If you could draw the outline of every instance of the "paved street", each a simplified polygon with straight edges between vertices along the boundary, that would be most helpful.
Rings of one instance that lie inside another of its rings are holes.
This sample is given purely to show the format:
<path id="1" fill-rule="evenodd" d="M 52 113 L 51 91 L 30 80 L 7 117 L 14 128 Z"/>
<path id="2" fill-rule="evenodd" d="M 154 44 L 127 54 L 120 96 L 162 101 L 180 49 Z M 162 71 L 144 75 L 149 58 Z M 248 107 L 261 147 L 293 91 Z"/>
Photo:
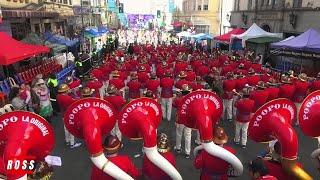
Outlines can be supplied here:
<path id="1" fill-rule="evenodd" d="M 62 157 L 62 167 L 56 167 L 54 173 L 53 180 L 60 180 L 73 179 L 78 180 L 89 180 L 91 168 L 92 165 L 88 157 L 88 154 L 84 146 L 76 149 L 69 149 L 64 143 L 64 137 L 63 126 L 61 118 L 56 117 L 53 124 L 56 136 L 56 145 L 53 153 L 51 154 Z M 248 162 L 256 156 L 265 146 L 262 144 L 258 144 L 249 140 L 246 150 L 234 145 L 231 141 L 234 135 L 233 128 L 234 128 L 233 124 L 229 122 L 221 123 L 221 124 L 226 130 L 229 136 L 229 144 L 236 149 L 237 155 L 244 165 L 245 171 L 243 175 L 239 179 L 249 179 L 248 172 L 246 167 Z M 299 136 L 299 159 L 302 163 L 306 171 L 312 175 L 316 180 L 319 175 L 310 160 L 310 154 L 316 147 L 316 140 L 313 140 L 304 136 L 298 128 L 296 128 Z M 193 167 L 193 157 L 187 160 L 181 155 L 176 156 L 178 170 L 184 179 L 192 180 L 199 179 L 199 171 Z M 135 155 L 141 152 L 142 142 L 140 141 L 129 141 L 125 138 L 124 143 L 124 147 L 120 153 L 128 154 L 133 160 L 137 167 L 141 168 L 142 160 L 141 156 L 137 158 L 134 158 Z M 158 132 L 164 132 L 168 134 L 171 139 L 171 143 L 172 149 L 175 139 L 174 121 L 170 122 L 162 121 Z M 193 139 L 195 139 L 195 131 L 193 134 Z"/>

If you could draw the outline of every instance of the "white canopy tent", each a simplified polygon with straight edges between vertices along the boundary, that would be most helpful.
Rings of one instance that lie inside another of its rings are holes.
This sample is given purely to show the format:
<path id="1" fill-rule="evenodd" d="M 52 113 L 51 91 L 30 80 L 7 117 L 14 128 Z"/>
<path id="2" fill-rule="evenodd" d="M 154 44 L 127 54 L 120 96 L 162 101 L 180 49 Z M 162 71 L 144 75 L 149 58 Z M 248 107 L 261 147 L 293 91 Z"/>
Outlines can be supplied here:
<path id="1" fill-rule="evenodd" d="M 187 31 L 183 31 L 179 33 L 176 35 L 180 38 L 181 37 L 192 37 L 193 35 L 193 34 Z"/>
<path id="2" fill-rule="evenodd" d="M 245 42 L 249 39 L 256 38 L 267 37 L 282 38 L 283 34 L 281 33 L 273 33 L 267 32 L 265 31 L 256 24 L 254 23 L 248 30 L 241 34 L 237 35 L 231 35 L 231 40 L 235 39 L 241 39 L 242 41 L 242 46 L 245 47 Z"/>

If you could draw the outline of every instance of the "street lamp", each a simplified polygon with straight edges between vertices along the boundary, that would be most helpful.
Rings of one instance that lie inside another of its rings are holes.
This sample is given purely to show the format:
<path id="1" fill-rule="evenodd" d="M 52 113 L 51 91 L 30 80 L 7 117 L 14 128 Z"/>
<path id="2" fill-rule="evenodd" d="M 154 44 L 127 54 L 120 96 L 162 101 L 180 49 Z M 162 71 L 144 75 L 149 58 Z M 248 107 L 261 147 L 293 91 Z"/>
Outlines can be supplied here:
<path id="1" fill-rule="evenodd" d="M 296 27 L 297 19 L 297 15 L 295 15 L 292 11 L 291 14 L 289 16 L 289 21 L 292 27 L 295 28 Z"/>
<path id="2" fill-rule="evenodd" d="M 242 20 L 245 25 L 247 24 L 248 17 L 243 11 L 242 16 Z"/>

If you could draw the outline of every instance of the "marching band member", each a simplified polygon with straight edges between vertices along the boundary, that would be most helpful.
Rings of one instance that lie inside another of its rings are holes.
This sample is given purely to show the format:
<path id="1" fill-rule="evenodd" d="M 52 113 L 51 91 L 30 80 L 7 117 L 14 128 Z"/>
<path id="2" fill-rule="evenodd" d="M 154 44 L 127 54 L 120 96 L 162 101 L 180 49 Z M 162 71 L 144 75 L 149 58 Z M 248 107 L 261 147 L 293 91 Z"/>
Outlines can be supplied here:
<path id="1" fill-rule="evenodd" d="M 151 75 L 150 73 L 150 78 L 146 83 L 146 89 L 152 91 L 152 92 L 157 98 L 159 97 L 160 87 L 160 79 L 157 79 L 157 78 L 156 74 L 152 73 Z"/>
<path id="2" fill-rule="evenodd" d="M 260 80 L 260 76 L 256 74 L 255 73 L 254 69 L 252 68 L 250 68 L 248 72 L 249 76 L 247 78 L 247 83 L 251 86 L 256 86 Z"/>
<path id="3" fill-rule="evenodd" d="M 138 81 L 138 77 L 136 73 L 134 73 L 131 75 L 131 79 L 127 84 L 127 86 L 129 90 L 129 101 L 133 99 L 139 98 L 140 96 L 142 85 L 143 84 Z"/>
<path id="4" fill-rule="evenodd" d="M 118 91 L 116 87 L 113 85 L 109 85 L 107 89 L 108 96 L 105 96 L 104 99 L 105 100 L 112 104 L 115 109 L 118 114 L 126 103 L 125 99 L 124 99 Z M 117 117 L 117 121 L 114 127 L 111 131 L 110 134 L 114 136 L 118 136 L 117 137 L 121 142 L 122 136 L 122 135 L 119 129 L 118 125 L 118 121 L 119 119 Z"/>
<path id="5" fill-rule="evenodd" d="M 293 175 L 286 173 L 281 164 L 281 146 L 279 142 L 276 142 L 274 146 L 274 150 L 271 158 L 267 158 L 263 159 L 264 163 L 269 170 L 269 174 L 275 177 L 279 180 L 295 179 L 295 177 Z M 302 166 L 299 162 L 298 165 L 301 169 L 302 167 Z"/>
<path id="6" fill-rule="evenodd" d="M 63 115 L 64 113 L 71 104 L 76 101 L 76 100 L 72 98 L 69 94 L 70 89 L 68 85 L 66 84 L 61 84 L 58 89 L 58 93 L 59 93 L 56 97 L 58 103 L 62 113 Z M 65 136 L 65 140 L 67 145 L 70 145 L 70 148 L 75 148 L 81 146 L 81 143 L 79 143 L 75 142 L 75 139 L 73 135 L 67 130 L 65 126 L 64 125 Z"/>
<path id="7" fill-rule="evenodd" d="M 176 81 L 175 86 L 177 89 L 182 89 L 182 85 L 186 84 L 191 85 L 191 82 L 186 80 L 185 78 L 187 77 L 187 73 L 186 75 L 185 71 L 181 71 L 178 76 L 179 79 Z"/>
<path id="8" fill-rule="evenodd" d="M 186 78 L 184 78 L 188 81 L 192 82 L 196 80 L 196 74 L 193 70 L 191 66 L 192 65 L 188 65 L 187 69 L 186 70 Z"/>
<path id="9" fill-rule="evenodd" d="M 257 85 L 257 90 L 253 90 L 250 94 L 250 99 L 254 100 L 255 103 L 254 107 L 254 111 L 255 111 L 261 107 L 261 106 L 267 102 L 268 96 L 269 95 L 267 91 L 265 91 L 265 83 L 263 81 L 259 81 Z"/>
<path id="10" fill-rule="evenodd" d="M 320 71 L 317 75 L 317 76 L 313 82 L 312 83 L 310 88 L 311 90 L 311 92 L 318 90 L 320 90 Z"/>
<path id="11" fill-rule="evenodd" d="M 148 91 L 143 92 L 143 96 L 146 97 L 153 99 L 158 102 L 158 98 L 157 97 L 151 90 L 146 90 Z"/>
<path id="12" fill-rule="evenodd" d="M 249 167 L 249 172 L 252 179 L 253 180 L 276 180 L 278 179 L 273 176 L 269 175 L 269 171 L 264 162 L 262 158 L 256 158 L 256 159 L 250 162 Z"/>
<path id="13" fill-rule="evenodd" d="M 145 83 L 148 81 L 149 77 L 149 72 L 147 71 L 145 66 L 140 66 L 138 70 L 137 77 L 139 82 L 140 82 L 143 89 L 145 88 Z"/>
<path id="14" fill-rule="evenodd" d="M 294 102 L 297 109 L 297 112 L 299 112 L 301 105 L 302 101 L 304 100 L 307 95 L 307 92 L 309 87 L 309 83 L 307 81 L 308 76 L 304 73 L 300 73 L 302 74 L 299 74 L 298 78 L 295 82 L 294 84 L 296 88 L 293 97 L 293 102 Z M 295 123 L 295 125 L 298 125 L 298 116 Z"/>
<path id="15" fill-rule="evenodd" d="M 111 76 L 112 77 L 109 81 L 109 85 L 113 85 L 120 91 L 122 96 L 123 96 L 124 99 L 125 97 L 125 84 L 124 80 L 120 78 L 120 74 L 118 70 L 114 70 L 116 71 L 112 71 Z"/>
<path id="16" fill-rule="evenodd" d="M 204 150 L 201 150 L 201 152 L 197 154 L 194 161 L 194 165 L 196 169 L 201 169 L 201 173 L 200 180 L 207 180 L 216 179 L 227 180 L 228 178 L 229 163 L 223 160 L 218 157 L 213 156 Z M 223 145 L 226 144 L 228 140 L 228 137 L 223 128 L 217 126 L 214 130 L 214 135 L 213 142 L 217 145 L 222 147 L 228 151 L 234 154 L 236 153 L 234 149 L 228 146 Z"/>
<path id="17" fill-rule="evenodd" d="M 182 136 L 184 133 L 185 147 L 185 158 L 189 159 L 190 158 L 191 144 L 191 137 L 192 129 L 185 126 L 184 123 L 185 118 L 182 114 L 182 109 L 183 97 L 191 92 L 192 90 L 190 86 L 186 84 L 185 83 L 182 87 L 181 92 L 181 96 L 177 97 L 176 98 L 174 102 L 174 106 L 177 110 L 176 125 L 176 144 L 174 148 L 177 153 L 181 153 L 181 146 Z"/>
<path id="18" fill-rule="evenodd" d="M 232 115 L 233 97 L 233 89 L 235 89 L 236 82 L 235 81 L 235 80 L 231 78 L 232 73 L 228 73 L 230 74 L 227 74 L 227 79 L 223 81 L 223 96 L 222 94 L 223 102 L 223 117 L 225 117 L 227 121 L 232 121 Z"/>
<path id="19" fill-rule="evenodd" d="M 172 102 L 173 94 L 174 78 L 173 80 L 172 75 L 170 71 L 167 71 L 165 75 L 166 77 L 162 79 L 161 79 L 160 83 L 161 89 L 161 104 L 163 119 L 165 119 L 169 121 L 171 120 Z"/>
<path id="20" fill-rule="evenodd" d="M 291 78 L 287 76 L 283 76 L 281 80 L 281 82 L 284 84 L 280 85 L 279 90 L 279 97 L 282 98 L 286 98 L 291 100 L 293 98 L 295 91 L 296 87 L 292 84 L 292 80 Z"/>
<path id="21" fill-rule="evenodd" d="M 121 143 L 117 137 L 116 136 L 108 135 L 105 139 L 103 144 L 104 152 L 109 161 L 113 163 L 125 172 L 135 179 L 139 177 L 140 176 L 140 172 L 139 171 L 135 166 L 131 159 L 126 155 L 119 155 L 118 152 L 119 151 L 121 147 Z M 92 169 L 91 176 L 91 180 L 115 180 L 115 179 L 102 171 L 95 166 L 93 166 Z"/>
<path id="22" fill-rule="evenodd" d="M 267 83 L 268 85 L 268 87 L 264 90 L 268 92 L 268 97 L 267 101 L 270 101 L 278 98 L 279 94 L 279 90 L 278 85 L 275 79 L 273 78 Z"/>
<path id="23" fill-rule="evenodd" d="M 243 94 L 242 98 L 238 100 L 235 104 L 235 106 L 237 109 L 235 125 L 236 125 L 234 142 L 237 144 L 240 144 L 240 131 L 242 131 L 241 136 L 241 146 L 242 148 L 246 148 L 247 139 L 247 135 L 248 127 L 251 116 L 251 115 L 254 111 L 254 107 L 255 101 L 250 99 L 249 97 L 250 95 L 248 88 L 244 88 L 243 90 Z"/>
<path id="24" fill-rule="evenodd" d="M 92 78 L 88 83 L 87 81 L 86 87 L 90 88 L 90 89 L 94 90 L 94 94 L 93 96 L 98 98 L 102 97 L 103 99 L 103 85 L 102 81 L 100 81 L 96 78 Z"/>
<path id="25" fill-rule="evenodd" d="M 171 180 L 171 177 L 165 173 L 158 167 L 153 164 L 145 155 L 143 159 L 143 164 L 142 171 L 145 176 L 147 176 L 148 179 L 153 180 Z M 170 151 L 169 142 L 167 135 L 163 133 L 161 133 L 157 138 L 157 149 L 160 154 L 175 167 L 176 167 L 176 162 L 174 154 Z"/>

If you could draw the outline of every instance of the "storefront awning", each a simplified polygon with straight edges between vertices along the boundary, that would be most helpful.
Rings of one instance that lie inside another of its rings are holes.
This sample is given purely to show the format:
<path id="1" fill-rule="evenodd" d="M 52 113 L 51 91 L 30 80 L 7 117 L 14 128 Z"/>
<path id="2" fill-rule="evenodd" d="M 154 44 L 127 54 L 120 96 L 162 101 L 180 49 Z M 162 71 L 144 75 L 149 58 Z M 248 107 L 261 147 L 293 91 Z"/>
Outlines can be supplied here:
<path id="1" fill-rule="evenodd" d="M 34 10 L 2 10 L 2 14 L 3 18 L 20 18 L 24 17 L 29 18 L 36 17 L 40 18 L 41 17 L 54 18 L 59 16 L 59 13 L 55 12 L 38 11 Z"/>

